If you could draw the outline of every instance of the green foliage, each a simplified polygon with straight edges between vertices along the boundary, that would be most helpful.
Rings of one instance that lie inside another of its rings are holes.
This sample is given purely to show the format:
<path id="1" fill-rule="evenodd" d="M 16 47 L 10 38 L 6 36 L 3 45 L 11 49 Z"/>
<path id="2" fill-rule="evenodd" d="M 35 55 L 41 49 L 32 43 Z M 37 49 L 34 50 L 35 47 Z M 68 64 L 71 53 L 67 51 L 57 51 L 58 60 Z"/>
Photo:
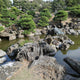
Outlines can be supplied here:
<path id="1" fill-rule="evenodd" d="M 12 7 L 10 11 L 17 16 L 18 16 L 23 13 L 23 12 L 15 7 Z"/>
<path id="2" fill-rule="evenodd" d="M 35 15 L 35 11 L 31 10 L 30 10 L 26 12 L 28 13 L 28 15 L 36 16 Z"/>
<path id="3" fill-rule="evenodd" d="M 55 15 L 55 16 L 53 20 L 56 21 L 63 21 L 67 19 L 68 17 L 68 13 L 66 11 L 62 10 L 58 11 Z"/>
<path id="4" fill-rule="evenodd" d="M 79 4 L 80 4 L 80 0 L 65 0 L 65 2 L 66 6 L 70 7 L 75 6 Z"/>
<path id="5" fill-rule="evenodd" d="M 24 34 L 29 34 L 29 32 L 33 31 L 36 27 L 35 23 L 34 22 L 30 16 L 26 15 L 22 15 L 19 21 L 18 22 L 18 26 L 19 26 L 24 30 Z"/>
<path id="6" fill-rule="evenodd" d="M 15 23 L 17 16 L 11 12 L 11 11 L 7 9 L 3 9 L 1 12 L 1 16 L 2 14 L 0 21 L 0 22 L 6 26 L 7 27 L 8 27 Z"/>
<path id="7" fill-rule="evenodd" d="M 4 30 L 3 26 L 0 26 L 0 32 Z"/>
<path id="8" fill-rule="evenodd" d="M 70 7 L 70 11 L 69 14 L 73 17 L 80 17 L 80 5 L 76 5 L 78 6 Z"/>
<path id="9" fill-rule="evenodd" d="M 48 25 L 49 25 L 49 20 L 46 16 L 42 16 L 40 20 L 39 21 L 38 26 L 45 27 Z"/>
<path id="10" fill-rule="evenodd" d="M 40 16 L 45 16 L 49 18 L 51 17 L 51 15 L 48 9 L 44 9 L 40 12 Z"/>
<path id="11" fill-rule="evenodd" d="M 74 7 L 75 6 L 80 5 L 80 0 L 53 0 L 52 4 L 52 8 L 54 12 L 55 11 L 66 9 L 64 8 L 68 7 L 67 9 L 71 8 L 69 7 Z"/>
<path id="12" fill-rule="evenodd" d="M 11 7 L 11 9 L 7 9 L 5 8 L 1 10 L 0 21 L 0 22 L 6 26 L 7 27 L 8 27 L 16 23 L 17 20 L 19 15 L 23 14 L 23 12 L 15 7 Z"/>
<path id="13" fill-rule="evenodd" d="M 32 10 L 38 11 L 44 8 L 46 8 L 50 9 L 51 7 L 51 3 L 47 2 L 49 3 L 42 1 L 44 0 L 35 0 L 32 2 L 31 2 L 28 0 L 13 0 L 14 2 L 13 6 L 14 4 L 14 6 L 20 8 L 18 9 L 22 9 L 22 11 L 27 12 L 25 11 Z"/>
<path id="14" fill-rule="evenodd" d="M 5 4 L 4 4 L 3 0 L 0 0 L 0 12 L 4 7 L 5 9 Z"/>
<path id="15" fill-rule="evenodd" d="M 10 0 L 3 0 L 4 3 L 6 7 L 11 7 L 12 4 Z"/>
<path id="16" fill-rule="evenodd" d="M 52 7 L 53 11 L 60 10 L 64 9 L 65 7 L 65 0 L 64 1 L 62 0 L 53 0 L 52 5 Z"/>
<path id="17" fill-rule="evenodd" d="M 9 0 L 0 0 L 0 11 L 4 8 L 10 7 L 11 5 L 11 1 Z"/>
<path id="18" fill-rule="evenodd" d="M 70 11 L 70 15 L 73 17 L 80 17 L 80 10 L 76 9 Z"/>

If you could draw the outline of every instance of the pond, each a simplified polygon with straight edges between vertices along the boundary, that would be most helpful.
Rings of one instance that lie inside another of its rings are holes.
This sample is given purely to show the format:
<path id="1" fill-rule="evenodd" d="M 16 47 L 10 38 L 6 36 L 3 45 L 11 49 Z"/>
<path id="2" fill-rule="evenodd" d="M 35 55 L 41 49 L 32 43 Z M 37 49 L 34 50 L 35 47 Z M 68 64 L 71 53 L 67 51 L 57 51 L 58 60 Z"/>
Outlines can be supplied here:
<path id="1" fill-rule="evenodd" d="M 69 57 L 76 60 L 80 62 L 80 36 L 74 36 L 68 35 L 69 38 L 75 42 L 75 44 L 71 46 L 70 47 L 67 51 L 63 51 L 59 50 L 54 57 L 56 58 L 57 62 L 65 67 L 67 72 L 73 74 L 71 73 L 76 74 L 78 74 L 76 72 L 69 67 L 69 65 L 64 62 L 64 58 L 67 57 Z"/>
<path id="2" fill-rule="evenodd" d="M 0 49 L 5 50 L 7 50 L 8 47 L 16 43 L 21 40 L 22 40 L 22 39 L 18 39 L 10 41 L 6 39 L 3 39 L 0 43 Z M 29 40 L 29 38 L 28 37 L 24 37 L 26 38 L 22 38 L 25 40 Z M 41 39 L 46 35 L 41 35 L 40 37 Z"/>
<path id="3" fill-rule="evenodd" d="M 5 50 L 7 50 L 8 47 L 16 43 L 20 40 L 22 39 L 18 39 L 10 41 L 6 39 L 3 39 L 0 43 L 0 49 Z M 27 39 L 29 38 L 25 38 L 23 39 Z"/>
<path id="4" fill-rule="evenodd" d="M 70 68 L 64 61 L 63 59 L 66 57 L 70 57 L 79 61 L 80 61 L 80 47 L 79 49 L 80 45 L 80 36 L 74 36 L 68 35 L 69 38 L 75 42 L 75 44 L 71 46 L 70 47 L 67 51 L 63 51 L 59 50 L 54 57 L 55 57 L 58 63 L 64 66 L 65 66 L 65 67 L 69 73 L 74 73 L 78 74 Z M 17 39 L 12 41 L 4 40 L 1 42 L 0 43 L 0 49 L 6 50 L 9 46 L 16 43 L 20 40 L 22 39 Z M 45 35 L 41 35 L 41 38 L 45 37 L 43 36 Z M 24 38 L 27 39 L 29 38 Z"/>

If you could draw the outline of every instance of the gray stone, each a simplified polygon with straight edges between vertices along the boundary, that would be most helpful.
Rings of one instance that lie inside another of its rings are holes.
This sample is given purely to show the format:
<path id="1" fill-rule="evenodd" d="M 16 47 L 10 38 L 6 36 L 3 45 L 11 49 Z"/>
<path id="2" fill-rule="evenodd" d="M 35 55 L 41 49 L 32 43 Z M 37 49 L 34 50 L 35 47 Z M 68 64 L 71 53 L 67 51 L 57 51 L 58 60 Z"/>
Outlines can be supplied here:
<path id="1" fill-rule="evenodd" d="M 35 31 L 34 35 L 41 35 L 41 30 L 37 29 L 35 29 Z"/>
<path id="2" fill-rule="evenodd" d="M 68 57 L 63 60 L 74 70 L 78 73 L 80 74 L 80 62 L 79 62 Z"/>
<path id="3" fill-rule="evenodd" d="M 77 78 L 75 77 L 71 77 L 73 76 L 66 74 L 68 75 L 65 75 L 63 80 L 77 80 Z"/>
<path id="4" fill-rule="evenodd" d="M 69 32 L 73 35 L 78 35 L 78 33 L 73 29 L 69 29 Z"/>
<path id="5" fill-rule="evenodd" d="M 14 35 L 10 35 L 9 38 L 9 40 L 15 40 L 16 38 L 16 36 Z"/>
<path id="6" fill-rule="evenodd" d="M 7 53 L 10 57 L 11 55 L 12 57 L 13 53 L 14 55 L 17 50 L 19 46 L 19 44 L 15 44 L 11 46 L 7 49 Z"/>
<path id="7" fill-rule="evenodd" d="M 59 45 L 59 49 L 64 50 L 69 50 L 67 49 L 71 46 L 70 45 L 66 43 L 61 43 L 63 44 Z"/>
<path id="8" fill-rule="evenodd" d="M 51 46 L 44 41 L 43 42 L 35 43 L 25 43 L 24 46 L 17 50 L 20 50 L 19 53 L 17 53 L 16 59 L 23 60 L 23 59 L 27 59 L 28 61 L 32 61 L 38 58 L 39 58 L 40 54 L 41 55 L 54 56 L 55 55 L 57 51 L 55 47 Z"/>
<path id="9" fill-rule="evenodd" d="M 2 50 L 0 50 L 0 57 L 2 57 L 6 55 L 6 54 L 7 53 Z"/>
<path id="10" fill-rule="evenodd" d="M 46 80 L 62 80 L 64 75 L 64 71 L 65 71 L 63 67 L 57 63 L 55 58 L 53 57 L 44 56 L 40 56 L 38 60 L 34 60 L 32 64 L 31 65 L 30 70 L 31 68 L 34 72 L 34 74 L 40 76 L 40 78 L 42 78 Z M 42 75 L 42 76 L 41 77 L 41 75 Z"/>
<path id="11" fill-rule="evenodd" d="M 0 57 L 0 64 L 1 64 L 7 61 L 7 58 L 6 57 L 2 57 L 1 59 Z"/>
<path id="12" fill-rule="evenodd" d="M 18 38 L 24 38 L 24 35 L 18 35 Z"/>
<path id="13" fill-rule="evenodd" d="M 0 37 L 7 38 L 10 40 L 12 40 L 16 39 L 16 35 L 14 34 L 9 33 L 5 32 L 1 32 L 0 35 Z"/>

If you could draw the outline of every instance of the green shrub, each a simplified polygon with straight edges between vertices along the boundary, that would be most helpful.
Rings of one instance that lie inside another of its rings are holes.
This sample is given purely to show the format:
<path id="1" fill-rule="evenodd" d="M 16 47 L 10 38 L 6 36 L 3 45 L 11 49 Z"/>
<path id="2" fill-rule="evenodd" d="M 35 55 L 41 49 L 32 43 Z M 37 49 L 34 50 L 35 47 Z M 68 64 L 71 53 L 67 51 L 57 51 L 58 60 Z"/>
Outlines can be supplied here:
<path id="1" fill-rule="evenodd" d="M 72 7 L 72 8 L 69 13 L 72 17 L 80 17 L 80 5 L 79 5 Z"/>
<path id="2" fill-rule="evenodd" d="M 55 15 L 55 16 L 53 20 L 56 21 L 63 21 L 67 19 L 68 17 L 68 12 L 64 11 L 65 10 L 62 10 L 58 11 Z"/>
<path id="3" fill-rule="evenodd" d="M 22 27 L 20 28 L 24 30 L 24 34 L 28 34 L 28 33 L 33 31 L 36 27 L 35 23 L 34 22 L 30 16 L 26 15 L 22 15 L 17 24 L 18 24 L 18 26 Z"/>
<path id="4" fill-rule="evenodd" d="M 49 25 L 49 20 L 46 16 L 42 16 L 40 20 L 39 21 L 38 26 L 45 27 L 48 25 Z"/>
<path id="5" fill-rule="evenodd" d="M 28 13 L 28 15 L 36 16 L 35 15 L 35 11 L 31 10 L 30 10 L 26 12 Z"/>
<path id="6" fill-rule="evenodd" d="M 0 22 L 6 26 L 7 27 L 8 27 L 15 23 L 15 22 L 17 18 L 17 16 L 11 12 L 11 11 L 7 9 L 3 9 L 1 12 L 1 15 Z"/>
<path id="7" fill-rule="evenodd" d="M 44 9 L 40 12 L 40 16 L 45 16 L 49 18 L 51 17 L 51 15 L 48 9 Z"/>
<path id="8" fill-rule="evenodd" d="M 12 7 L 10 11 L 17 16 L 18 16 L 23 13 L 23 12 L 15 7 Z"/>

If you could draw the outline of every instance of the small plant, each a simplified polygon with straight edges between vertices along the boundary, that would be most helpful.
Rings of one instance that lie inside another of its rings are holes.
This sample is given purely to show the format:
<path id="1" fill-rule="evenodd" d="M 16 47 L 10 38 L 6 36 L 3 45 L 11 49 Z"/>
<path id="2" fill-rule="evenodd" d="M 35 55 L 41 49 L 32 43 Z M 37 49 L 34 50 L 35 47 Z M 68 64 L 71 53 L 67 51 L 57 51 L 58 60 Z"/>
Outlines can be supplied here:
<path id="1" fill-rule="evenodd" d="M 3 26 L 0 26 L 0 32 L 4 30 Z"/>
<path id="2" fill-rule="evenodd" d="M 28 42 L 33 43 L 33 41 L 26 40 L 24 41 L 23 41 L 18 45 L 22 46 L 26 43 L 30 43 Z"/>

